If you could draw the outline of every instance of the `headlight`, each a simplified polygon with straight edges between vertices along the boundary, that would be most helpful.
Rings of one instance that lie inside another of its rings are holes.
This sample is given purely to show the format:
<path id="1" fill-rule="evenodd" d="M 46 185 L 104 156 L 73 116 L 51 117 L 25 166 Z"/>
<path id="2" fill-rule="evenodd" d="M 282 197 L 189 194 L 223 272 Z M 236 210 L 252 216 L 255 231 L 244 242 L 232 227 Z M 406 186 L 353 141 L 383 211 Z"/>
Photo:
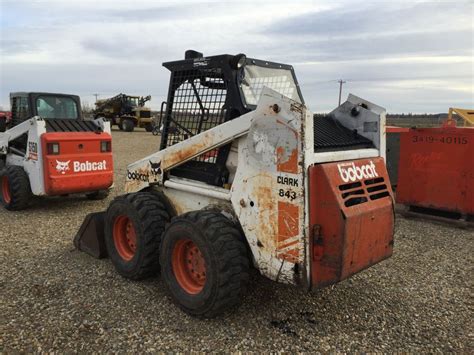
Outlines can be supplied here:
<path id="1" fill-rule="evenodd" d="M 233 69 L 239 69 L 245 65 L 247 59 L 245 54 L 239 53 L 241 54 L 238 54 L 233 57 L 232 58 L 230 64 Z"/>

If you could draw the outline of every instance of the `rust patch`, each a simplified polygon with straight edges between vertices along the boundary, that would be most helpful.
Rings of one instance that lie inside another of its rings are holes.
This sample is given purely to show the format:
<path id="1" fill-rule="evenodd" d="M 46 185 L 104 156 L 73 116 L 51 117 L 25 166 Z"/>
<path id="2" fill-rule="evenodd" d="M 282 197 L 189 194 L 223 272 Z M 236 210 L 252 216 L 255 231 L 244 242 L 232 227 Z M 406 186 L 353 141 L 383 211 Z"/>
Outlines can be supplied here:
<path id="1" fill-rule="evenodd" d="M 294 112 L 303 113 L 304 106 L 303 105 L 296 102 L 292 102 L 290 106 L 290 110 Z"/>
<path id="2" fill-rule="evenodd" d="M 125 185 L 124 189 L 126 193 L 129 193 L 134 192 L 139 190 L 141 184 L 139 183 L 141 182 L 131 180 L 127 180 L 125 183 Z"/>
<path id="3" fill-rule="evenodd" d="M 162 164 L 162 169 L 165 170 L 168 168 L 186 160 L 188 160 L 193 157 L 199 155 L 205 148 L 210 146 L 213 142 L 214 135 L 210 133 L 203 135 L 202 140 L 195 144 L 184 148 L 180 150 L 176 150 L 173 154 L 166 155 L 163 159 Z"/>
<path id="4" fill-rule="evenodd" d="M 299 258 L 299 251 L 296 247 L 295 249 L 291 249 L 286 251 L 283 253 L 276 254 L 279 259 L 282 259 L 294 264 L 298 262 Z"/>
<path id="5" fill-rule="evenodd" d="M 293 149 L 291 153 L 291 154 L 287 160 L 284 160 L 285 156 L 285 151 L 284 147 L 278 147 L 277 150 L 277 171 L 282 172 L 297 174 L 298 172 L 298 149 Z"/>
<path id="6" fill-rule="evenodd" d="M 276 244 L 277 221 L 275 217 L 276 211 L 272 189 L 272 177 L 265 174 L 259 176 L 258 181 L 255 181 L 254 186 L 253 193 L 251 198 L 255 200 L 250 203 L 252 209 L 252 202 L 256 203 L 258 214 L 258 223 L 257 225 L 259 238 L 263 247 L 265 245 L 265 249 L 272 253 Z"/>
<path id="7" fill-rule="evenodd" d="M 286 202 L 278 201 L 278 221 L 277 254 L 278 258 L 294 263 L 298 262 L 299 256 L 298 240 L 293 239 L 299 237 L 299 206 Z"/>

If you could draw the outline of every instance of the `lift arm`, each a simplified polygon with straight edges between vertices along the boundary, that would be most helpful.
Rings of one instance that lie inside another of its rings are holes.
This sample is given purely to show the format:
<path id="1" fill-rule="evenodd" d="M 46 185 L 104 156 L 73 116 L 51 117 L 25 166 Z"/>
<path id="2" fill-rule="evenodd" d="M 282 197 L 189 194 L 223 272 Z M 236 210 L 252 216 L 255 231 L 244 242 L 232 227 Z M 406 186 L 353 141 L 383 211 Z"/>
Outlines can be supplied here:
<path id="1" fill-rule="evenodd" d="M 151 183 L 163 184 L 164 180 L 165 172 L 194 158 L 206 152 L 227 144 L 235 139 L 244 135 L 248 132 L 253 118 L 256 114 L 256 110 L 251 112 L 203 132 L 190 138 L 158 152 L 152 154 L 138 161 L 131 164 L 127 167 L 127 179 L 125 189 L 128 192 L 138 191 L 146 187 Z"/>
<path id="2" fill-rule="evenodd" d="M 284 96 L 266 87 L 262 93 L 262 97 L 269 96 L 274 100 L 275 104 L 271 106 L 266 106 L 259 104 L 256 109 L 230 121 L 226 122 L 158 152 L 152 154 L 134 163 L 130 164 L 127 168 L 127 177 L 125 189 L 128 192 L 133 192 L 141 190 L 147 187 L 151 184 L 164 184 L 165 172 L 198 156 L 209 151 L 227 144 L 240 137 L 248 133 L 253 119 L 258 116 L 271 114 L 273 110 L 277 109 L 279 100 L 284 100 Z"/>
<path id="3" fill-rule="evenodd" d="M 26 133 L 30 130 L 31 126 L 35 124 L 35 122 L 42 121 L 41 117 L 35 116 L 11 128 L 4 132 L 0 133 L 0 154 L 7 154 L 8 152 L 9 142 L 17 138 Z"/>

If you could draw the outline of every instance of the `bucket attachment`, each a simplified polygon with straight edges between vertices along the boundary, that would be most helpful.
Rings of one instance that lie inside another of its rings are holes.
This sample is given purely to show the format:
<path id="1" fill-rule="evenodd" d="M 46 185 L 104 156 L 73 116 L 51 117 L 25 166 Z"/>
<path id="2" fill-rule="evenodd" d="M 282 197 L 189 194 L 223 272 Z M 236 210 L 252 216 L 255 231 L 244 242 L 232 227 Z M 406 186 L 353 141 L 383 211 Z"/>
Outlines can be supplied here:
<path id="1" fill-rule="evenodd" d="M 74 245 L 78 250 L 83 251 L 96 258 L 103 258 L 107 257 L 107 253 L 105 243 L 104 221 L 105 217 L 105 212 L 97 212 L 95 213 L 91 213 L 87 215 L 73 241 Z"/>

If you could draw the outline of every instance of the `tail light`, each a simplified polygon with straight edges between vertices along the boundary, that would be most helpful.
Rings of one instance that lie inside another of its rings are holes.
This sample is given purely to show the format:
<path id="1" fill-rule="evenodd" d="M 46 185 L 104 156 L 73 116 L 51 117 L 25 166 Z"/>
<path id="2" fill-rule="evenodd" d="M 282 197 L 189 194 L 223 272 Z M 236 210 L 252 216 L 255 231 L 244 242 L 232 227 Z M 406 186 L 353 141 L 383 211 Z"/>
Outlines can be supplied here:
<path id="1" fill-rule="evenodd" d="M 59 143 L 48 143 L 47 146 L 47 154 L 50 155 L 59 155 L 60 153 L 60 148 Z"/>
<path id="2" fill-rule="evenodd" d="M 111 142 L 109 141 L 101 141 L 101 146 L 100 144 L 101 152 L 111 152 Z"/>

